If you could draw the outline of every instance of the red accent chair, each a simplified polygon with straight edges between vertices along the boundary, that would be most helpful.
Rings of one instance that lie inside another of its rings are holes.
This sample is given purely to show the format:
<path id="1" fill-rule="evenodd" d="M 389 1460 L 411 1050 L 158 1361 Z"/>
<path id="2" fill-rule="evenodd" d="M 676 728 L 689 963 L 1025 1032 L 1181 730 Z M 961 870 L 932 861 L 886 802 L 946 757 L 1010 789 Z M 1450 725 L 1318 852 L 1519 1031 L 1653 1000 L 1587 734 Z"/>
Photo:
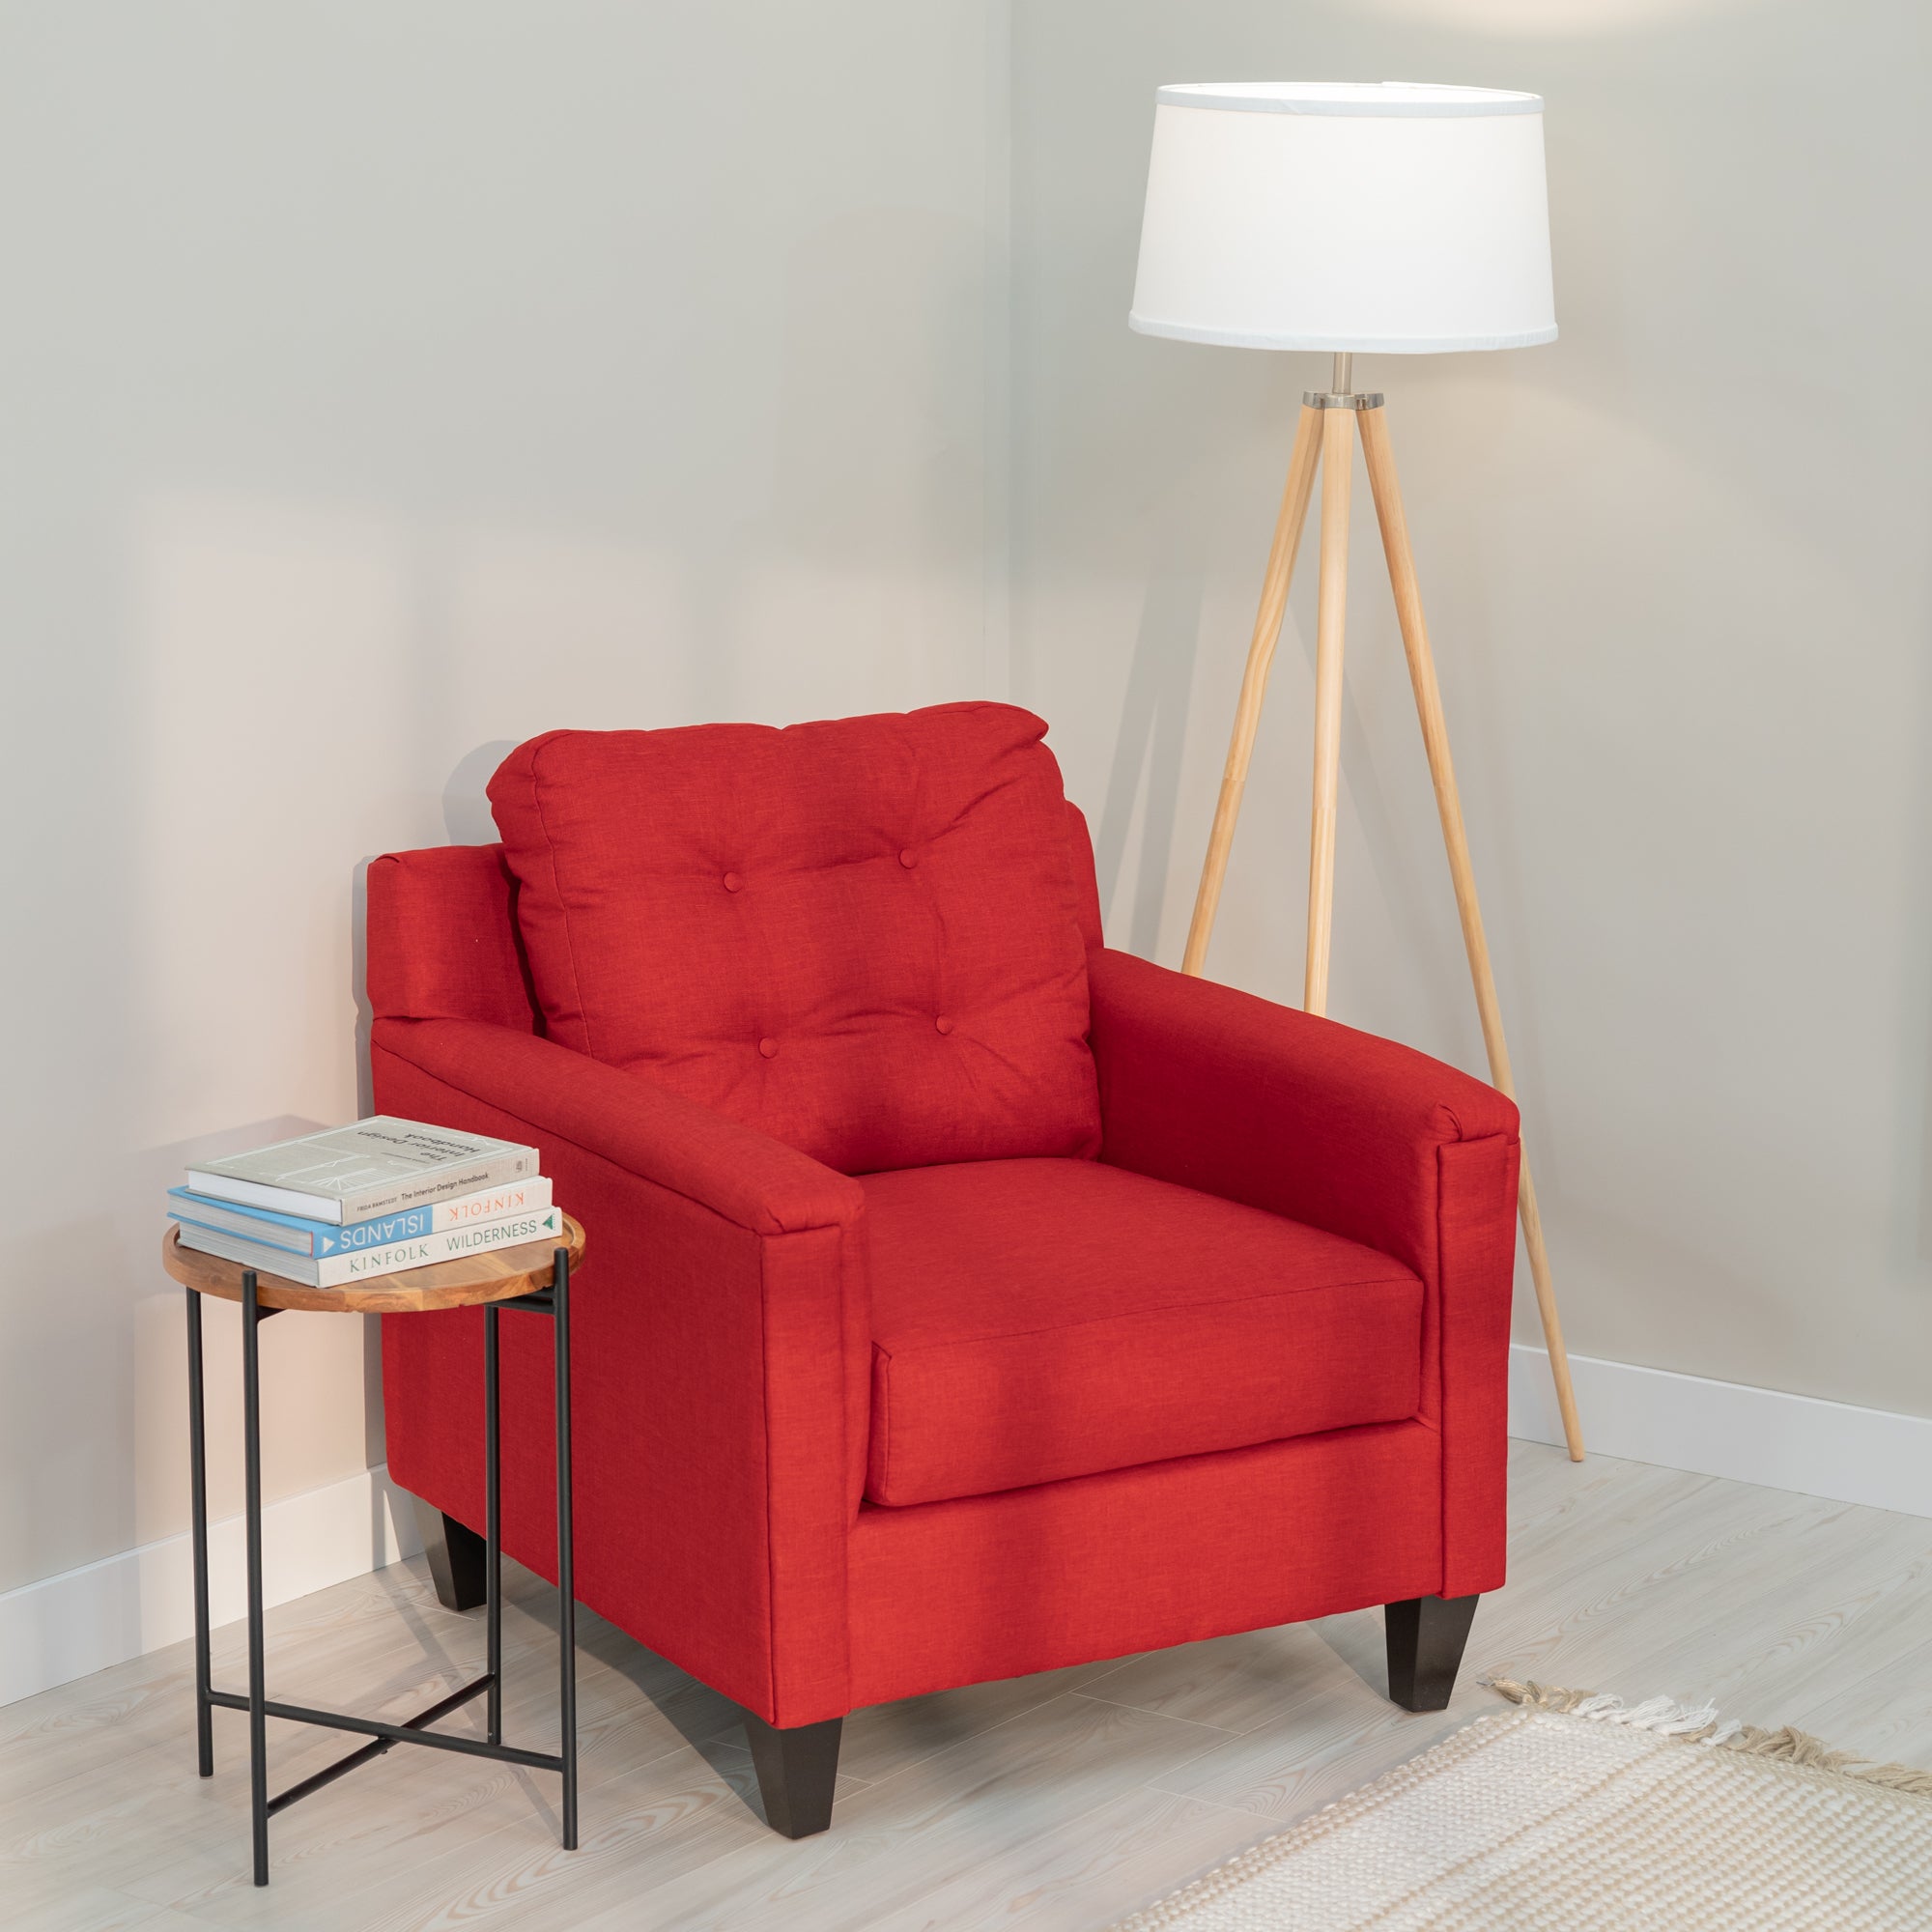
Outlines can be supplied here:
<path id="1" fill-rule="evenodd" d="M 489 787 L 503 844 L 397 853 L 369 867 L 367 947 L 375 1099 L 382 1111 L 531 1142 L 589 1242 L 574 1295 L 579 1589 L 582 1602 L 743 1707 L 770 1822 L 794 1837 L 828 1825 L 840 1719 L 857 1706 L 1385 1604 L 1392 1697 L 1418 1710 L 1445 1704 L 1477 1596 L 1504 1579 L 1506 1365 L 1518 1156 L 1516 1108 L 1492 1089 L 1414 1051 L 1102 947 L 1091 846 L 1033 715 L 989 702 L 796 726 L 550 733 L 516 750 Z M 390 1472 L 443 1518 L 446 1542 L 469 1557 L 483 1518 L 481 1315 L 472 1309 L 384 1323 L 384 1365 Z M 554 1577 L 551 1323 L 504 1320 L 505 1548 Z M 436 1551 L 444 1591 L 466 1594 L 449 1548 Z"/>

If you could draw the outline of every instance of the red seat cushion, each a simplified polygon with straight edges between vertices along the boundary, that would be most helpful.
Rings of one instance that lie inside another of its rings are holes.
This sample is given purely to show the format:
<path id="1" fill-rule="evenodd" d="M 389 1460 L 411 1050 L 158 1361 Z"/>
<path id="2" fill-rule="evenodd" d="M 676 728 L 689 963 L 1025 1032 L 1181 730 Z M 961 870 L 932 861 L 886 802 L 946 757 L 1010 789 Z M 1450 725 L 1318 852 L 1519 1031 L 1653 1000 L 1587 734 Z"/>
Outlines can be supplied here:
<path id="1" fill-rule="evenodd" d="M 1093 1161 L 1051 1159 L 986 1162 L 867 1176 L 871 1259 L 873 1374 L 867 1495 L 877 1504 L 902 1505 L 975 1494 L 1412 1415 L 1419 1401 L 1423 1287 L 1412 1271 L 1373 1249 L 1261 1210 Z"/>
<path id="2" fill-rule="evenodd" d="M 650 731 L 555 731 L 524 744 L 500 766 L 488 790 L 519 891 L 516 914 L 550 1037 L 601 1061 L 649 1077 L 849 1173 L 996 1156 L 1094 1154 L 1100 1137 L 1080 912 L 1092 886 L 1077 880 L 1062 781 L 1038 717 L 1008 705 L 975 703 L 786 727 L 730 724 Z"/>

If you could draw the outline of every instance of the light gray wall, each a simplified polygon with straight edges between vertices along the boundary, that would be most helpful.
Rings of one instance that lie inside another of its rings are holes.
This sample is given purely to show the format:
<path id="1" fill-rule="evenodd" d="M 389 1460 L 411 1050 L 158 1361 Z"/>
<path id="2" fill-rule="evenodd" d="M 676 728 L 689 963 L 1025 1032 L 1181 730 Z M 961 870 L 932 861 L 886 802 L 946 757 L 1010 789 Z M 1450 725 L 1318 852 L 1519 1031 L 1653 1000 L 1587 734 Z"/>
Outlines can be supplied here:
<path id="1" fill-rule="evenodd" d="M 1002 690 L 1010 520 L 1015 694 L 1047 714 L 1074 793 L 1093 810 L 1116 942 L 1178 959 L 1296 396 L 1320 362 L 1143 341 L 1123 327 L 1154 83 L 1220 74 L 1409 75 L 1532 87 L 1548 95 L 1563 342 L 1516 355 L 1368 364 L 1390 402 L 1574 1346 L 1600 1354 L 1924 1412 L 1932 1312 L 1932 789 L 1921 754 L 1932 700 L 1924 561 L 1927 282 L 1915 197 L 1926 176 L 1924 26 L 1904 0 L 1819 8 L 1682 0 L 1384 0 L 1278 8 L 1242 0 L 1030 0 L 1011 22 L 996 0 L 643 9 L 614 0 L 0 4 L 0 641 L 7 695 L 10 1265 L 0 1283 L 0 1590 L 182 1526 L 181 1309 L 155 1266 L 158 1191 L 191 1154 L 355 1111 L 356 876 L 371 852 L 489 833 L 479 789 L 502 746 L 548 726 L 828 715 Z M 1335 1013 L 1481 1065 L 1407 696 L 1371 546 L 1354 577 Z M 1299 989 L 1311 583 L 1286 637 L 1214 962 L 1223 976 L 1291 1000 Z M 379 1413 L 356 1323 L 270 1328 L 270 1492 L 325 1484 L 379 1454 Z M 233 1325 L 215 1314 L 216 1508 L 234 1507 Z"/>
<path id="2" fill-rule="evenodd" d="M 1139 339 L 1125 328 L 1155 84 L 1224 77 L 1412 78 L 1526 88 L 1545 94 L 1561 342 L 1513 355 L 1358 359 L 1358 385 L 1386 390 L 1571 1346 L 1581 1353 L 1932 1414 L 1932 641 L 1927 584 L 1927 344 L 1932 328 L 1923 203 L 1932 165 L 1927 11 L 1909 0 L 1845 0 L 1835 7 L 1698 0 L 1034 0 L 1014 14 L 1014 696 L 1049 716 L 1072 789 L 1094 814 L 1113 941 L 1179 963 L 1299 391 L 1325 380 L 1326 360 Z M 1358 465 L 1332 1014 L 1479 1069 L 1483 1065 L 1411 704 Z M 1298 1003 L 1305 889 L 1313 609 L 1312 535 L 1274 680 L 1211 963 L 1216 976 Z"/>
<path id="3" fill-rule="evenodd" d="M 489 836 L 480 787 L 504 745 L 549 727 L 822 716 L 981 695 L 1005 681 L 995 561 L 1005 466 L 987 454 L 1004 348 L 1005 60 L 1002 10 L 974 0 L 668 7 L 568 0 L 226 0 L 0 5 L 0 638 L 7 682 L 8 1259 L 0 1289 L 0 1591 L 179 1529 L 185 1520 L 180 1305 L 156 1264 L 162 1189 L 191 1154 L 356 1112 L 355 905 L 361 861 L 383 849 Z M 360 1323 L 303 1319 L 267 1331 L 269 1492 L 290 1494 L 359 1469 L 381 1449 Z M 211 1316 L 216 1509 L 237 1504 L 234 1321 Z"/>

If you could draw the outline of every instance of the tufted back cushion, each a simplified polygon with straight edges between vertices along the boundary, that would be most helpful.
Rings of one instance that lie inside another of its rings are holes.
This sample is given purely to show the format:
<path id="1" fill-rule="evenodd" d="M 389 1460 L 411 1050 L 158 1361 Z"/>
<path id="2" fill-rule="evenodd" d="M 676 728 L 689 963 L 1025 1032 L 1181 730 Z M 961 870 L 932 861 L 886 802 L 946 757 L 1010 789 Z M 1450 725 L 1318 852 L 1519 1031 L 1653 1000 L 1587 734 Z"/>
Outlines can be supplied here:
<path id="1" fill-rule="evenodd" d="M 1007 705 L 976 703 L 785 727 L 729 724 L 649 731 L 555 731 L 522 745 L 498 769 L 488 789 L 518 891 L 518 919 L 549 1035 L 563 1044 L 672 1088 L 850 1173 L 987 1158 L 1094 1154 L 1100 1139 L 1078 882 L 1060 774 L 1037 716 Z"/>

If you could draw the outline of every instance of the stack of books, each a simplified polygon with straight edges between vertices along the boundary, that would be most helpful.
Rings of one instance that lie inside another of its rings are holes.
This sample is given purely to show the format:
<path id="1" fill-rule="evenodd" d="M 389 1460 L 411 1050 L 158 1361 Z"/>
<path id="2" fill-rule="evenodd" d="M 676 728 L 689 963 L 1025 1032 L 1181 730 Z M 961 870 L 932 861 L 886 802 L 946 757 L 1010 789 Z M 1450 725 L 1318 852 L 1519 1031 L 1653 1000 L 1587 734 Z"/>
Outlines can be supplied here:
<path id="1" fill-rule="evenodd" d="M 189 1168 L 185 1185 L 169 1189 L 170 1210 L 183 1245 L 310 1287 L 336 1287 L 498 1248 L 562 1240 L 564 1223 L 534 1148 L 392 1117 L 378 1117 Z"/>

